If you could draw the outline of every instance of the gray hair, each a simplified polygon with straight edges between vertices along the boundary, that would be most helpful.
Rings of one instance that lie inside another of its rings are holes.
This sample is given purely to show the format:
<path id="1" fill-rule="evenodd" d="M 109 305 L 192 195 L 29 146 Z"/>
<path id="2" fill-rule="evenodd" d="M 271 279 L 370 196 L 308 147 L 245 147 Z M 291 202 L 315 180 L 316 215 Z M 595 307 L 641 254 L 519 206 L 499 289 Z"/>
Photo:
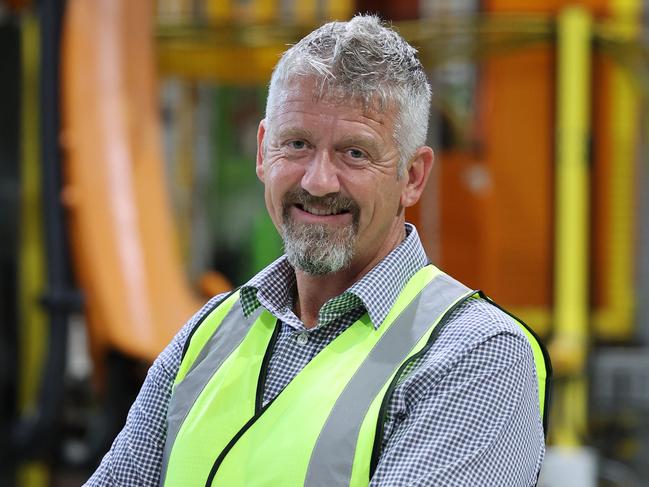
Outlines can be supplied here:
<path id="1" fill-rule="evenodd" d="M 298 77 L 314 77 L 316 84 L 315 99 L 330 98 L 360 102 L 364 109 L 371 108 L 381 112 L 391 108 L 396 109 L 394 140 L 399 150 L 398 175 L 403 175 L 408 161 L 419 147 L 425 144 L 428 126 L 431 91 L 426 75 L 417 56 L 417 50 L 409 44 L 394 30 L 383 25 L 377 16 L 370 15 L 358 15 L 347 22 L 330 22 L 312 32 L 285 52 L 273 71 L 270 83 L 266 109 L 266 118 L 270 119 L 280 92 Z"/>

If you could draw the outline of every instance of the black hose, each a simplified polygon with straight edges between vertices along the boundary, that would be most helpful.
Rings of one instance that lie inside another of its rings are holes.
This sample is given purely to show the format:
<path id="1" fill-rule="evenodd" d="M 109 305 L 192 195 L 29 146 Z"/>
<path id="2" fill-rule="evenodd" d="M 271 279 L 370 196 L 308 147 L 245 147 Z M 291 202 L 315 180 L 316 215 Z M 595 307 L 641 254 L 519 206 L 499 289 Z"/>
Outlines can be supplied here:
<path id="1" fill-rule="evenodd" d="M 59 142 L 60 124 L 59 95 L 59 78 L 61 29 L 65 0 L 40 0 L 37 5 L 40 28 L 41 71 L 40 82 L 40 133 L 41 143 L 43 222 L 46 271 L 46 288 L 42 299 L 49 321 L 46 355 L 41 377 L 37 411 L 33 414 L 20 420 L 14 430 L 14 438 L 19 455 L 23 460 L 43 458 L 51 453 L 56 440 L 63 396 L 68 334 L 68 320 L 71 312 L 79 310 L 81 306 L 80 295 L 73 284 L 65 225 L 64 209 L 60 197 L 62 188 L 61 155 Z"/>

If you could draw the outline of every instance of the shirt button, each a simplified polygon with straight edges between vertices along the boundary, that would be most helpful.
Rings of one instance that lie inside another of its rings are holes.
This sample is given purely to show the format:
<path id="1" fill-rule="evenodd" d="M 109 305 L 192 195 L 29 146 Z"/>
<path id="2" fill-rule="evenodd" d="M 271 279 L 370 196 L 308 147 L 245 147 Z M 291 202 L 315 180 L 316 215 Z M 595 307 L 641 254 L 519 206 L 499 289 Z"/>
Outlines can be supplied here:
<path id="1" fill-rule="evenodd" d="M 296 336 L 296 340 L 299 345 L 306 345 L 309 339 L 308 334 L 305 332 L 301 332 Z"/>

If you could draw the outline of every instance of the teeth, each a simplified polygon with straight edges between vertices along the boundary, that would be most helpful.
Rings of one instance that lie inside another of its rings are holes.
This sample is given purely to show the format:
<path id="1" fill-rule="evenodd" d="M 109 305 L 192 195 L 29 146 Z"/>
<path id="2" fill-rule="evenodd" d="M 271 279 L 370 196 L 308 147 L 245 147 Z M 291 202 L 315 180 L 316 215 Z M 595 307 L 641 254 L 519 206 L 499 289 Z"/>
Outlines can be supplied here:
<path id="1" fill-rule="evenodd" d="M 305 207 L 305 210 L 310 213 L 314 215 L 321 216 L 325 216 L 332 215 L 334 212 L 328 209 L 321 209 L 315 208 Z"/>

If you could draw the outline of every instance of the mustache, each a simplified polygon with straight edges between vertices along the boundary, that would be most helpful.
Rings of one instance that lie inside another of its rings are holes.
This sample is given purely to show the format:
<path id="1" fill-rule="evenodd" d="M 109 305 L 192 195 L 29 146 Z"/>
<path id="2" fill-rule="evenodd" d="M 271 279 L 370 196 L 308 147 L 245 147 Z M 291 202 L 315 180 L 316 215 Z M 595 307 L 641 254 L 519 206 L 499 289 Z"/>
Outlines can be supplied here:
<path id="1" fill-rule="evenodd" d="M 355 220 L 359 214 L 359 208 L 357 203 L 351 198 L 345 196 L 340 193 L 333 193 L 320 197 L 312 195 L 302 188 L 296 188 L 286 193 L 283 199 L 283 207 L 285 214 L 289 209 L 293 205 L 310 206 L 315 205 L 330 208 L 335 212 L 344 211 L 349 211 L 353 216 Z"/>

